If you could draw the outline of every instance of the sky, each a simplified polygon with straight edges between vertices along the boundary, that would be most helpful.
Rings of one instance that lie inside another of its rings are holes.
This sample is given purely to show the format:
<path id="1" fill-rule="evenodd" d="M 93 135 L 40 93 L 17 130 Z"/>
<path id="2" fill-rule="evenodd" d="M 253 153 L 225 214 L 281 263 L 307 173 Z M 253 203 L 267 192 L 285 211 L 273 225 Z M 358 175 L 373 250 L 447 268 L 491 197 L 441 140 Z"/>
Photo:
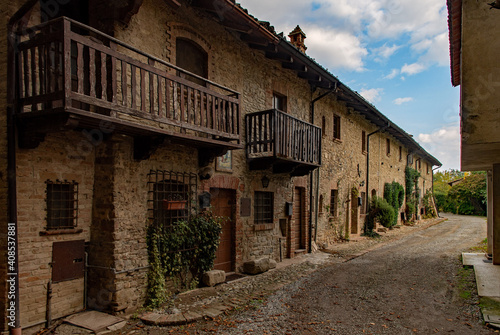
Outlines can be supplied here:
<path id="1" fill-rule="evenodd" d="M 278 32 L 284 32 L 285 37 L 299 24 L 306 35 L 307 54 L 314 59 L 353 90 L 358 92 L 391 120 L 410 134 L 430 153 L 444 164 L 440 170 L 460 169 L 459 88 L 453 88 L 451 84 L 446 0 L 262 0 L 237 0 L 250 14 L 263 21 L 269 21 Z"/>

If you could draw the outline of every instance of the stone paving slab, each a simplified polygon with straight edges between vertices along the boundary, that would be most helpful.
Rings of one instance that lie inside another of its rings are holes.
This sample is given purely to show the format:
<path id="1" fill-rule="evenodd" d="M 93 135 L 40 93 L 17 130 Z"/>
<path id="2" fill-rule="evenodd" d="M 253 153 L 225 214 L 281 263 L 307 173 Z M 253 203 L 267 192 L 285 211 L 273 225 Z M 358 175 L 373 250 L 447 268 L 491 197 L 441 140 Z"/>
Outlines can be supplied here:
<path id="1" fill-rule="evenodd" d="M 463 265 L 474 266 L 475 275 L 477 284 L 478 294 L 481 297 L 500 297 L 500 266 L 496 266 L 489 262 L 485 262 L 486 259 L 483 253 L 479 254 L 466 253 L 462 254 L 463 258 Z"/>

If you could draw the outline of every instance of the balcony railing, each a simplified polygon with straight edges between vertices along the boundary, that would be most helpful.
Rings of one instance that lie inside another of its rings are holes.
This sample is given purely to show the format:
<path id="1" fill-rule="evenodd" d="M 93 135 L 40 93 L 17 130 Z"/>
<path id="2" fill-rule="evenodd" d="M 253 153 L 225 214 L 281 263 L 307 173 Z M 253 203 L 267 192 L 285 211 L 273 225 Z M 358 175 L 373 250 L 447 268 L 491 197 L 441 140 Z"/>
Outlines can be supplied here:
<path id="1" fill-rule="evenodd" d="M 31 113 L 39 115 L 44 112 L 70 112 L 86 117 L 110 120 L 135 127 L 172 134 L 216 143 L 240 142 L 240 98 L 239 93 L 195 75 L 141 51 L 105 34 L 67 18 L 60 18 L 50 22 L 16 33 L 16 62 L 17 66 L 16 93 L 17 112 L 24 115 Z M 199 84 L 188 80 L 183 77 L 196 77 Z"/>
<path id="2" fill-rule="evenodd" d="M 284 172 L 299 173 L 298 170 L 307 172 L 321 165 L 321 128 L 318 127 L 287 114 L 277 110 L 267 110 L 246 115 L 246 153 L 252 169 L 267 168 L 272 165 L 275 172 Z"/>

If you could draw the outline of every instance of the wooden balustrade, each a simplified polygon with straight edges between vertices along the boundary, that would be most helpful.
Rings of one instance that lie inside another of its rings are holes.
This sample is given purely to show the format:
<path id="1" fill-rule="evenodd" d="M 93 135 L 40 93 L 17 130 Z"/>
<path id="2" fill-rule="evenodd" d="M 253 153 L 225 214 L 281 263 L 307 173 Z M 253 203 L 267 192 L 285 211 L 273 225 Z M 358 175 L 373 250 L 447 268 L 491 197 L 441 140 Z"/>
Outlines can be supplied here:
<path id="1" fill-rule="evenodd" d="M 321 166 L 321 128 L 313 125 L 287 114 L 277 110 L 267 110 L 246 115 L 246 146 L 247 158 L 250 160 L 266 160 L 285 161 L 314 166 Z"/>
<path id="2" fill-rule="evenodd" d="M 162 124 L 179 132 L 190 132 L 203 138 L 215 138 L 222 141 L 240 141 L 240 98 L 239 93 L 195 75 L 143 52 L 94 29 L 66 18 L 61 18 L 17 33 L 17 113 L 27 113 L 60 110 L 81 112 L 97 116 L 102 115 L 114 118 L 135 122 L 139 125 L 144 121 L 148 126 Z M 198 84 L 182 77 L 195 76 L 203 85 Z"/>

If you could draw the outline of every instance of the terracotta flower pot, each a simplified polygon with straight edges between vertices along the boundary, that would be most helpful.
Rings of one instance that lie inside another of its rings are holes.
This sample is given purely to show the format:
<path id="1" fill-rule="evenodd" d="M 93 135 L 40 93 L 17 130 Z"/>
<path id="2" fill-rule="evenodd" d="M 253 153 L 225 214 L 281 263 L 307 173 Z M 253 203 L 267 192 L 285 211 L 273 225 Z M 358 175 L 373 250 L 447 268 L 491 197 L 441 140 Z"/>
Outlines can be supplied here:
<path id="1" fill-rule="evenodd" d="M 187 200 L 163 200 L 163 209 L 168 210 L 181 210 L 186 209 Z"/>

